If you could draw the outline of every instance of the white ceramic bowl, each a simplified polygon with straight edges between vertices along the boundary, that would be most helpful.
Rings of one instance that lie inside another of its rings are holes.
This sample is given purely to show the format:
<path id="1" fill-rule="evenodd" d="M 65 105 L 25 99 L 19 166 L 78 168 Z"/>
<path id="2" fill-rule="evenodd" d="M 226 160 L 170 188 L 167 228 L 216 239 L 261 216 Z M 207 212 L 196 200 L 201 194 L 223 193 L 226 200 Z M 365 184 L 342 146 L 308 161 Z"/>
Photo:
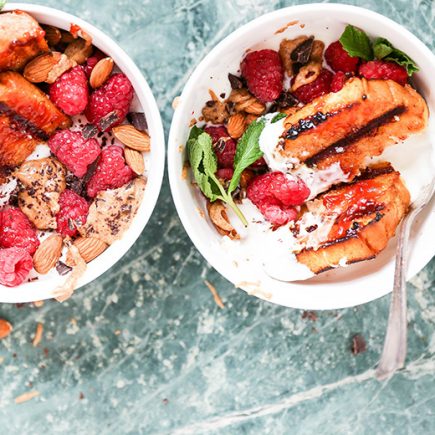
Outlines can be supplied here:
<path id="1" fill-rule="evenodd" d="M 137 104 L 145 114 L 151 139 L 151 152 L 146 155 L 147 176 L 148 180 L 144 196 L 136 216 L 121 240 L 115 242 L 101 255 L 90 263 L 85 273 L 78 282 L 78 288 L 92 281 L 109 269 L 126 253 L 140 235 L 147 223 L 156 204 L 163 178 L 165 159 L 165 145 L 163 128 L 158 107 L 151 91 L 144 77 L 136 65 L 122 49 L 110 38 L 101 31 L 79 18 L 64 12 L 43 6 L 17 3 L 8 3 L 3 11 L 18 9 L 28 12 L 41 24 L 46 24 L 69 30 L 71 22 L 76 24 L 93 37 L 93 44 L 112 58 L 121 71 L 127 75 L 133 86 L 138 100 Z M 23 284 L 18 287 L 12 288 L 5 287 L 0 285 L 0 302 L 26 302 L 51 298 L 53 292 L 58 286 L 62 280 L 55 274 L 53 278 L 45 279 Z"/>
<path id="2" fill-rule="evenodd" d="M 181 177 L 184 155 L 180 150 L 180 145 L 184 145 L 189 133 L 189 121 L 200 116 L 202 107 L 208 98 L 208 90 L 213 89 L 217 95 L 231 91 L 226 74 L 238 72 L 240 60 L 247 49 L 278 48 L 280 40 L 285 37 L 290 39 L 302 34 L 314 35 L 328 44 L 338 38 L 348 23 L 364 29 L 371 36 L 383 36 L 414 58 L 421 70 L 415 77 L 415 82 L 427 101 L 431 112 L 435 112 L 435 88 L 432 84 L 435 73 L 435 58 L 429 49 L 406 29 L 386 17 L 362 8 L 336 4 L 313 4 L 290 7 L 267 14 L 243 26 L 219 43 L 202 61 L 191 76 L 185 87 L 174 115 L 170 132 L 168 154 L 168 170 L 173 197 L 181 220 L 192 241 L 210 264 L 233 284 L 257 296 L 284 306 L 307 309 L 334 309 L 362 304 L 387 294 L 392 289 L 394 262 L 394 241 L 374 260 L 327 272 L 304 282 L 283 282 L 272 279 L 260 270 L 253 270 L 251 276 L 242 276 L 240 271 L 221 246 L 219 236 L 209 221 L 198 213 L 198 209 L 204 210 L 204 200 L 197 190 Z M 411 192 L 414 197 L 434 172 L 433 144 L 420 138 L 388 149 L 388 157 L 396 168 L 400 170 Z M 435 224 L 435 215 L 433 205 L 423 212 L 413 230 L 411 254 L 408 277 L 412 277 L 427 264 L 435 253 L 435 238 L 433 228 Z M 274 32 L 292 22 L 296 22 L 280 34 Z M 428 137 L 434 130 L 434 120 L 431 118 Z M 255 285 L 239 284 L 247 280 Z"/>

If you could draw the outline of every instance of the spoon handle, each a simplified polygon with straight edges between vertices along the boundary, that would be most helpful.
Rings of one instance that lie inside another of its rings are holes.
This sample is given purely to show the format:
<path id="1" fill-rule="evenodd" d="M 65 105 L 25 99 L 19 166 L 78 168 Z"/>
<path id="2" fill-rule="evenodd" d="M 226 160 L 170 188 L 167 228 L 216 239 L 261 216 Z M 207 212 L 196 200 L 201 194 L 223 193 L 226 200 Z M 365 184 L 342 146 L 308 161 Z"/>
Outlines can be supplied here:
<path id="1" fill-rule="evenodd" d="M 410 229 L 413 221 L 416 215 L 415 210 L 412 210 L 404 219 L 400 231 L 396 251 L 396 255 L 394 283 L 390 305 L 390 309 L 387 330 L 383 350 L 380 361 L 376 370 L 376 376 L 378 380 L 383 380 L 389 378 L 397 370 L 403 367 L 407 352 L 407 307 L 406 284 L 407 262 L 407 252 Z"/>

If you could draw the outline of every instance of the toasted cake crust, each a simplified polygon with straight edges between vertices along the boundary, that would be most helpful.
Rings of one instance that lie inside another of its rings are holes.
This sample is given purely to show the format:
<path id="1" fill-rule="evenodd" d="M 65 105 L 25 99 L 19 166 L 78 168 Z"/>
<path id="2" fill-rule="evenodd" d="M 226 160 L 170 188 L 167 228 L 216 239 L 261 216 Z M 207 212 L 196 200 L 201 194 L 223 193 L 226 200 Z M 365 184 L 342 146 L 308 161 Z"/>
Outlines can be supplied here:
<path id="1" fill-rule="evenodd" d="M 327 94 L 316 99 L 285 119 L 287 131 L 284 135 L 286 139 L 282 155 L 286 158 L 295 158 L 309 166 L 315 166 L 321 169 L 327 168 L 338 161 L 344 173 L 349 173 L 351 178 L 355 177 L 363 167 L 366 157 L 380 156 L 386 147 L 406 138 L 412 134 L 422 131 L 427 126 L 428 110 L 424 99 L 410 85 L 402 86 L 391 80 L 370 80 L 355 78 L 349 80 L 340 92 Z"/>
<path id="2" fill-rule="evenodd" d="M 71 120 L 56 107 L 42 91 L 18 73 L 12 71 L 0 73 L 0 166 L 15 166 L 23 162 L 37 144 L 47 140 L 50 135 L 58 128 L 65 128 L 71 125 Z"/>
<path id="3" fill-rule="evenodd" d="M 36 20 L 24 11 L 16 10 L 15 11 L 7 12 L 0 14 L 0 71 L 9 70 L 19 70 L 30 60 L 37 55 L 48 50 L 48 46 L 46 40 L 44 39 L 45 33 Z"/>
<path id="4" fill-rule="evenodd" d="M 311 271 L 317 274 L 340 265 L 353 263 L 373 258 L 386 247 L 389 240 L 394 236 L 397 226 L 408 210 L 410 199 L 409 193 L 400 177 L 400 173 L 387 164 L 376 168 L 371 168 L 352 183 L 348 185 L 337 186 L 319 197 L 326 206 L 326 212 L 330 212 L 340 203 L 335 199 L 343 197 L 343 202 L 335 209 L 338 215 L 326 238 L 317 249 L 311 248 L 305 248 L 296 254 L 297 260 L 309 267 Z M 367 194 L 367 200 L 359 203 L 356 196 L 358 191 L 363 193 L 371 188 L 371 192 Z M 362 208 L 360 204 L 365 204 Z"/>

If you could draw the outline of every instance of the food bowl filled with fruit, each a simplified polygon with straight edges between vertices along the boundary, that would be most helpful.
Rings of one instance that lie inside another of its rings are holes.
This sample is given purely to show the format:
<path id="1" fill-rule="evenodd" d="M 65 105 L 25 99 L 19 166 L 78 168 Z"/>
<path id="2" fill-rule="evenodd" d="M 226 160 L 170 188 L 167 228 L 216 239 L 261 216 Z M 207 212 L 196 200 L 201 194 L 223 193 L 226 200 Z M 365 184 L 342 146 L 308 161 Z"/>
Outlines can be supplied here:
<path id="1" fill-rule="evenodd" d="M 394 236 L 412 201 L 432 178 L 434 169 L 433 146 L 430 137 L 433 124 L 429 114 L 435 103 L 430 81 L 435 69 L 434 55 L 416 37 L 391 20 L 367 10 L 350 6 L 318 4 L 287 8 L 261 17 L 236 31 L 219 44 L 198 66 L 184 89 L 175 112 L 169 142 L 168 162 L 171 187 L 179 215 L 193 242 L 210 263 L 236 286 L 252 294 L 279 304 L 300 308 L 324 309 L 351 306 L 370 301 L 392 290 L 394 263 Z M 435 222 L 430 210 L 426 210 L 415 226 L 411 239 L 413 243 L 408 277 L 413 276 L 430 260 L 435 246 L 422 236 Z"/>
<path id="2" fill-rule="evenodd" d="M 125 254 L 143 230 L 154 208 L 160 189 L 164 167 L 164 137 L 159 112 L 149 87 L 138 69 L 122 49 L 100 31 L 76 17 L 50 8 L 20 4 L 8 4 L 0 14 L 0 302 L 22 302 L 54 297 L 61 301 L 69 297 L 75 289 L 91 281 L 108 269 Z"/>

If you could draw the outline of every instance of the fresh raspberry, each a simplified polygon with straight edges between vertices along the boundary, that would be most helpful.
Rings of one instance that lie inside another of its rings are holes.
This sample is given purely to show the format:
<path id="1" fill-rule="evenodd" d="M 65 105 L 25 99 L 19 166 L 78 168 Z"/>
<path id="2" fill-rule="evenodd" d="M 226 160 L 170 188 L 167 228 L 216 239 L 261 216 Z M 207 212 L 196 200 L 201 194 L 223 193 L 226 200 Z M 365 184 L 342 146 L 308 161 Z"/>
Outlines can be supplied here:
<path id="1" fill-rule="evenodd" d="M 98 50 L 96 50 L 91 57 L 90 57 L 86 60 L 86 64 L 83 67 L 85 73 L 88 78 L 89 78 L 92 71 L 95 66 L 99 61 L 105 57 L 104 53 Z"/>
<path id="2" fill-rule="evenodd" d="M 247 196 L 259 209 L 266 219 L 275 225 L 282 225 L 296 218 L 297 212 L 293 207 L 302 204 L 308 197 L 310 192 L 307 186 L 300 180 L 294 180 L 280 172 L 271 172 L 255 177 L 249 184 L 247 190 Z"/>
<path id="3" fill-rule="evenodd" d="M 341 71 L 347 73 L 356 73 L 358 68 L 359 58 L 350 56 L 343 47 L 340 41 L 335 41 L 329 45 L 325 52 L 325 59 L 329 66 L 336 72 Z"/>
<path id="4" fill-rule="evenodd" d="M 23 249 L 31 255 L 33 255 L 40 243 L 37 237 L 36 231 L 32 224 L 24 213 L 18 208 L 12 207 L 0 211 L 0 248 L 8 248 L 15 247 Z"/>
<path id="5" fill-rule="evenodd" d="M 236 151 L 237 146 L 235 140 L 230 137 L 227 130 L 224 126 L 210 126 L 204 128 L 204 131 L 210 135 L 212 139 L 213 148 L 217 157 L 218 163 L 218 168 L 233 168 L 234 158 Z"/>
<path id="6" fill-rule="evenodd" d="M 87 78 L 81 66 L 77 66 L 62 74 L 50 87 L 49 92 L 51 101 L 66 114 L 72 116 L 82 113 L 85 109 L 88 103 L 89 95 Z"/>
<path id="7" fill-rule="evenodd" d="M 4 249 L 0 249 L 0 284 L 5 286 L 12 287 L 17 286 L 23 282 L 28 276 L 33 267 L 33 263 L 32 258 L 28 252 L 24 249 L 15 247 Z"/>
<path id="8" fill-rule="evenodd" d="M 276 100 L 283 90 L 283 69 L 280 57 L 277 51 L 266 49 L 248 53 L 241 63 L 241 70 L 242 76 L 246 79 L 249 91 L 256 97 L 263 102 L 270 102 Z"/>
<path id="9" fill-rule="evenodd" d="M 99 156 L 101 151 L 100 146 L 97 140 L 92 138 L 88 139 L 84 138 L 81 132 L 68 130 L 59 130 L 49 139 L 48 144 L 53 154 L 55 154 L 58 160 L 66 166 L 72 173 L 78 177 L 83 177 L 86 173 L 90 164 Z"/>
<path id="10" fill-rule="evenodd" d="M 85 224 L 89 209 L 89 205 L 86 200 L 73 191 L 66 189 L 60 196 L 59 200 L 60 210 L 56 215 L 57 227 L 57 232 L 65 237 L 68 236 L 73 237 L 78 234 L 77 228 Z"/>
<path id="11" fill-rule="evenodd" d="M 343 87 L 347 79 L 346 75 L 343 71 L 338 71 L 333 76 L 330 88 L 331 92 L 336 92 L 340 91 Z"/>
<path id="12" fill-rule="evenodd" d="M 221 168 L 223 169 L 218 169 L 216 173 L 217 178 L 228 181 L 229 180 L 233 177 L 234 171 L 232 168 Z"/>
<path id="13" fill-rule="evenodd" d="M 97 89 L 91 94 L 88 106 L 84 112 L 89 122 L 97 126 L 100 131 L 107 131 L 111 128 L 121 123 L 125 118 L 128 112 L 133 96 L 133 88 L 128 78 L 123 73 L 118 73 L 113 75 L 106 81 L 104 85 Z M 112 112 L 116 112 L 117 118 L 108 125 L 100 125 L 100 120 Z"/>
<path id="14" fill-rule="evenodd" d="M 101 157 L 94 173 L 87 185 L 87 195 L 92 198 L 96 196 L 99 191 L 110 189 L 116 189 L 126 184 L 134 177 L 134 173 L 130 167 L 125 162 L 122 148 L 115 145 L 111 145 L 103 149 L 101 153 Z"/>
<path id="15" fill-rule="evenodd" d="M 305 104 L 309 103 L 316 98 L 326 93 L 330 92 L 330 87 L 332 79 L 332 74 L 329 70 L 324 69 L 323 68 L 318 77 L 312 82 L 301 86 L 296 90 L 293 93 L 297 98 L 300 101 Z"/>
<path id="16" fill-rule="evenodd" d="M 405 68 L 399 65 L 394 62 L 378 60 L 366 62 L 359 67 L 359 74 L 364 77 L 368 79 L 382 79 L 386 80 L 389 79 L 393 80 L 402 85 L 406 84 L 408 80 L 408 76 L 407 72 Z"/>

